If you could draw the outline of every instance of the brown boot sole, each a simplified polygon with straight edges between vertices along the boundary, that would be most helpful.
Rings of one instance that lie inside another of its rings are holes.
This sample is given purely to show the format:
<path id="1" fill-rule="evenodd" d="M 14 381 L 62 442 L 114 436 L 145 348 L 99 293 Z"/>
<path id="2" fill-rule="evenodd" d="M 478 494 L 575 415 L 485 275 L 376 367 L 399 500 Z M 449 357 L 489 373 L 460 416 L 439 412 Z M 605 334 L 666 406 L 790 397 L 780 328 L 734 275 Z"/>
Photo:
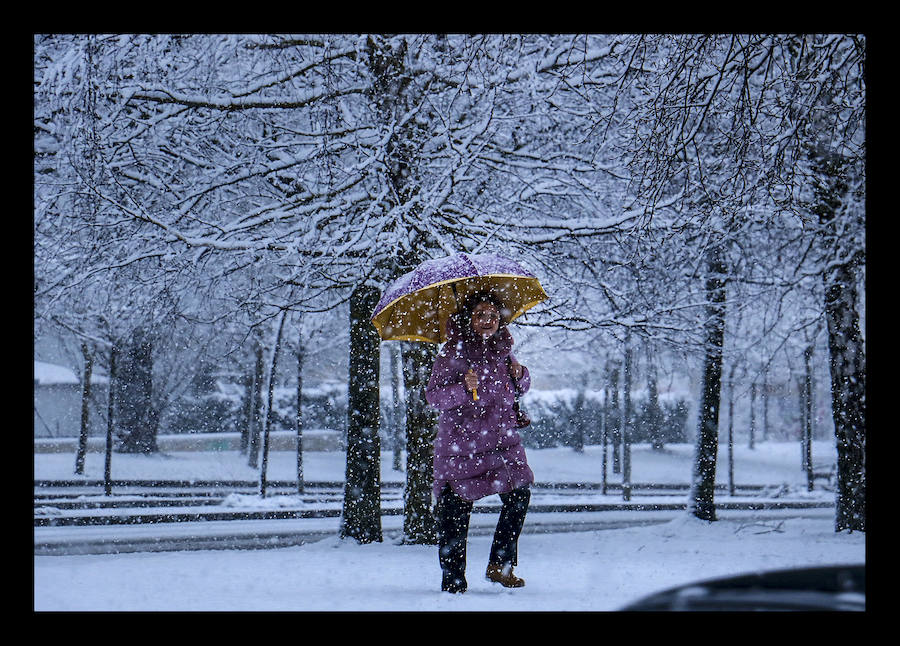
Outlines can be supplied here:
<path id="1" fill-rule="evenodd" d="M 486 580 L 491 582 L 498 583 L 504 587 L 509 588 L 520 588 L 525 586 L 525 582 L 524 579 L 519 578 L 512 574 L 504 576 L 501 572 L 496 572 L 488 571 L 485 575 Z"/>

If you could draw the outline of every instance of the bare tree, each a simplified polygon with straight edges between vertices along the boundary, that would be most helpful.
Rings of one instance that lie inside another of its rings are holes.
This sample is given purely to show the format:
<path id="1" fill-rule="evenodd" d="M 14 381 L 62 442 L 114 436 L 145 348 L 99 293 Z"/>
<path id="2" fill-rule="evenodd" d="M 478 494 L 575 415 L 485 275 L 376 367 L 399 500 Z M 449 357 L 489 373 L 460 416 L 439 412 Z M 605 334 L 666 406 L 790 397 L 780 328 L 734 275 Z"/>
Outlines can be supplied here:
<path id="1" fill-rule="evenodd" d="M 638 90 L 629 121 L 633 126 L 631 167 L 634 195 L 672 230 L 680 229 L 679 212 L 687 217 L 681 221 L 694 235 L 695 249 L 735 248 L 756 242 L 766 227 L 775 223 L 777 232 L 791 233 L 777 224 L 780 218 L 795 218 L 802 228 L 799 236 L 783 237 L 773 251 L 790 250 L 803 260 L 801 274 L 819 274 L 825 285 L 821 311 L 832 320 L 832 388 L 839 453 L 845 456 L 844 488 L 838 496 L 837 528 L 864 528 L 860 501 L 864 499 L 864 392 L 849 385 L 864 383 L 864 354 L 859 340 L 855 273 L 864 260 L 862 241 L 864 180 L 865 40 L 856 35 L 682 35 L 638 36 L 629 40 L 632 63 L 622 85 Z M 719 351 L 708 347 L 695 474 L 708 484 L 694 488 L 708 490 L 718 403 Z M 719 300 L 722 279 L 741 278 L 733 255 L 707 256 L 704 260 L 711 316 L 706 338 L 720 345 L 724 300 Z M 701 517 L 713 517 L 707 495 Z"/>
<path id="2" fill-rule="evenodd" d="M 812 289 L 822 301 L 832 345 L 832 388 L 843 481 L 839 504 L 858 520 L 864 493 L 864 386 L 864 352 L 859 337 L 857 282 L 863 263 L 865 40 L 858 36 L 727 35 L 195 35 L 35 36 L 36 327 L 50 321 L 93 338 L 101 326 L 70 306 L 85 299 L 114 322 L 105 340 L 118 343 L 138 326 L 169 319 L 246 334 L 280 312 L 330 311 L 350 303 L 350 396 L 348 466 L 356 483 L 347 493 L 368 501 L 347 499 L 346 535 L 379 541 L 375 496 L 380 448 L 369 436 L 377 424 L 377 379 L 372 379 L 380 347 L 362 329 L 373 296 L 393 279 L 428 258 L 458 251 L 499 251 L 528 260 L 555 289 L 553 302 L 533 317 L 568 338 L 581 332 L 589 344 L 609 344 L 631 331 L 681 352 L 706 356 L 703 443 L 696 468 L 704 490 L 715 467 L 699 465 L 710 450 L 717 413 L 726 313 L 764 308 L 765 329 L 791 335 L 815 317 L 785 306 L 791 296 Z M 418 413 L 417 380 L 424 379 L 424 359 L 407 364 L 408 432 L 407 541 L 427 540 L 428 417 Z M 114 296 L 105 310 L 94 303 L 108 291 Z M 714 515 L 712 498 L 703 498 L 704 516 Z"/>

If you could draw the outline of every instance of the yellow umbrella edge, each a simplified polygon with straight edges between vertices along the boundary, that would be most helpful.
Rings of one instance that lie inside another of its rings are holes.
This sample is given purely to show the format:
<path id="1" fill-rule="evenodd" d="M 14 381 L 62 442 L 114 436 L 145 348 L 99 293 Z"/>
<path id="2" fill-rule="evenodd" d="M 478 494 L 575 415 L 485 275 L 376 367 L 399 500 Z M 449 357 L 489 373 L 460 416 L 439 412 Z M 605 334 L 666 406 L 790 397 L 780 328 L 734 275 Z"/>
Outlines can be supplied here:
<path id="1" fill-rule="evenodd" d="M 488 276 L 468 276 L 461 278 L 454 278 L 437 282 L 395 299 L 383 307 L 377 316 L 372 317 L 372 322 L 382 341 L 417 341 L 427 343 L 444 343 L 447 338 L 442 325 L 438 341 L 429 337 L 413 334 L 399 334 L 385 338 L 381 332 L 394 304 L 420 291 L 438 288 L 444 285 L 474 278 L 487 278 L 491 277 L 504 278 L 525 278 L 529 280 L 534 280 L 544 297 L 528 303 L 520 308 L 516 313 L 511 315 L 506 323 L 511 323 L 533 307 L 547 300 L 547 293 L 539 280 L 532 276 L 523 276 L 519 274 L 492 274 Z"/>
<path id="2" fill-rule="evenodd" d="M 539 280 L 535 277 L 518 274 L 490 274 L 486 276 L 468 276 L 450 279 L 445 280 L 430 284 L 415 291 L 401 296 L 395 299 L 383 307 L 379 313 L 371 319 L 373 323 L 387 312 L 398 302 L 418 292 L 430 289 L 434 289 L 452 283 L 481 278 L 490 278 L 494 277 L 501 278 L 519 278 L 536 281 L 546 299 L 546 293 L 540 284 Z"/>

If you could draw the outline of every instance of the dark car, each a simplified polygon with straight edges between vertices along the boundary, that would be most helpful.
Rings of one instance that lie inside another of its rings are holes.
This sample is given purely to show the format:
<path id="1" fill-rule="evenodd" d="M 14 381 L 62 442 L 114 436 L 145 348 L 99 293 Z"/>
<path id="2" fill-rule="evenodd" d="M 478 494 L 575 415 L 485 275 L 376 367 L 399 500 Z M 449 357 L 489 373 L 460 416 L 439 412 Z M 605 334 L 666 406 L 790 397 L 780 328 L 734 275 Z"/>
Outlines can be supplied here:
<path id="1" fill-rule="evenodd" d="M 650 595 L 625 606 L 622 611 L 865 611 L 865 565 L 845 565 L 768 571 L 731 577 L 705 580 L 681 586 Z"/>

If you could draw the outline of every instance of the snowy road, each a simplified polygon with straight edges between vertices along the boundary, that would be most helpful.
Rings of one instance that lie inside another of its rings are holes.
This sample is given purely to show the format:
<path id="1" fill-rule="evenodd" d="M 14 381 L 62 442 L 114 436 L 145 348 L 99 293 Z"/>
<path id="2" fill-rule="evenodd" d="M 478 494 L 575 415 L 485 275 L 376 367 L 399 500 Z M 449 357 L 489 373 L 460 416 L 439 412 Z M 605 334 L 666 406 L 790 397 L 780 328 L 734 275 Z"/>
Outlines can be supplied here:
<path id="1" fill-rule="evenodd" d="M 85 479 L 71 479 L 71 455 L 36 454 L 34 492 L 34 554 L 77 554 L 204 549 L 253 549 L 310 543 L 338 535 L 342 505 L 344 457 L 339 453 L 311 452 L 305 462 L 309 475 L 302 495 L 289 479 L 297 456 L 281 452 L 272 455 L 272 475 L 265 498 L 260 498 L 258 481 L 246 467 L 246 457 L 230 453 L 205 452 L 157 457 L 118 455 L 112 496 L 103 495 L 103 458 L 90 453 Z M 590 447 L 580 454 L 564 449 L 533 450 L 529 457 L 545 482 L 534 485 L 525 531 L 532 534 L 575 533 L 662 523 L 685 515 L 692 448 L 687 446 L 656 453 L 648 448 L 635 451 L 636 472 L 654 486 L 633 482 L 631 498 L 626 501 L 621 482 L 608 482 L 607 493 L 595 478 L 599 472 L 597 451 Z M 732 497 L 723 481 L 717 489 L 716 502 L 722 519 L 734 515 L 752 521 L 765 516 L 832 518 L 835 493 L 820 487 L 809 493 L 796 462 L 796 446 L 770 444 L 741 456 L 740 482 L 751 483 L 738 487 Z M 391 471 L 389 455 L 382 466 L 382 526 L 386 543 L 401 541 L 403 524 L 402 475 Z M 495 495 L 477 503 L 472 518 L 472 534 L 490 535 L 495 525 L 500 501 Z M 169 486 L 141 486 L 153 481 Z"/>
<path id="2" fill-rule="evenodd" d="M 89 516 L 61 516 L 50 513 L 48 507 L 35 507 L 34 550 L 36 555 L 91 554 L 222 549 L 265 549 L 310 543 L 338 534 L 340 521 L 340 500 L 322 503 L 300 515 L 292 497 L 261 500 L 256 496 L 234 499 L 232 495 L 229 500 L 240 509 L 224 513 L 220 504 L 206 515 L 194 509 L 165 507 L 153 512 L 144 507 L 133 506 L 92 509 L 89 505 L 77 512 Z M 524 531 L 528 533 L 568 533 L 650 525 L 669 521 L 684 513 L 685 504 L 682 496 L 649 497 L 628 503 L 598 494 L 562 494 L 536 491 Z M 833 507 L 827 502 L 760 499 L 726 500 L 719 505 L 720 516 L 755 522 L 761 519 L 796 518 L 831 518 Z M 386 541 L 399 542 L 402 538 L 402 503 L 398 500 L 386 505 L 381 519 Z M 482 503 L 477 505 L 471 521 L 471 534 L 485 535 L 493 532 L 499 506 Z M 258 509 L 262 501 L 280 507 L 276 509 Z M 127 497 L 117 503 L 127 504 Z M 221 513 L 232 514 L 222 519 Z M 90 501 L 82 496 L 81 503 Z"/>
<path id="3" fill-rule="evenodd" d="M 311 452 L 305 456 L 306 482 L 336 483 L 332 490 L 310 488 L 301 496 L 289 486 L 272 487 L 263 501 L 254 483 L 256 475 L 237 452 L 180 453 L 168 456 L 115 455 L 113 496 L 103 497 L 103 455 L 89 454 L 84 478 L 57 489 L 61 482 L 73 481 L 71 454 L 35 454 L 34 610 L 139 611 L 498 611 L 613 611 L 644 595 L 704 578 L 780 568 L 866 562 L 865 533 L 834 532 L 834 493 L 821 483 L 808 492 L 795 443 L 765 443 L 751 451 L 739 446 L 735 473 L 738 482 L 773 485 L 742 487 L 729 496 L 726 475 L 716 493 L 719 523 L 699 521 L 684 511 L 690 474 L 693 447 L 676 445 L 663 452 L 637 446 L 632 470 L 644 482 L 657 483 L 655 491 L 635 487 L 628 505 L 643 505 L 641 512 L 627 507 L 620 484 L 611 482 L 606 495 L 600 484 L 600 455 L 593 446 L 580 453 L 561 448 L 530 451 L 529 460 L 543 483 L 578 483 L 535 488 L 520 547 L 520 573 L 529 583 L 523 590 L 498 589 L 476 575 L 488 558 L 499 499 L 480 501 L 472 517 L 469 550 L 473 572 L 468 593 L 461 598 L 441 593 L 435 546 L 402 545 L 402 473 L 392 472 L 390 455 L 382 461 L 382 543 L 364 545 L 338 538 L 345 456 L 336 452 Z M 220 483 L 204 492 L 197 485 L 181 492 L 154 487 L 144 493 L 121 485 L 136 480 L 197 482 L 201 479 Z M 296 469 L 295 455 L 282 451 L 271 456 L 271 480 L 288 482 Z M 160 516 L 179 514 L 183 520 L 204 511 L 245 520 L 187 520 L 159 523 Z M 118 515 L 118 524 L 64 525 L 60 521 L 80 515 L 102 523 Z M 816 444 L 822 462 L 834 454 L 834 442 Z M 818 506 L 814 508 L 759 509 L 786 504 Z M 299 518 L 296 513 L 319 509 L 319 517 Z M 156 522 L 131 523 L 152 513 Z M 754 509 L 730 509 L 734 502 Z"/>

